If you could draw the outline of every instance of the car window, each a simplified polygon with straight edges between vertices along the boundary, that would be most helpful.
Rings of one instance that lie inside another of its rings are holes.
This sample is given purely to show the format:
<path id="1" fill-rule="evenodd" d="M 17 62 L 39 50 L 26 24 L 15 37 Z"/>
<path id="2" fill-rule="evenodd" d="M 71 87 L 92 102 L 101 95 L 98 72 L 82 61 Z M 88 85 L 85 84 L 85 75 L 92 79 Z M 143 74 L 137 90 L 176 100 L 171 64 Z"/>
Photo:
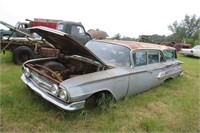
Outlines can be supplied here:
<path id="1" fill-rule="evenodd" d="M 164 50 L 163 52 L 166 60 L 172 60 L 176 58 L 176 51 L 174 50 Z"/>
<path id="2" fill-rule="evenodd" d="M 153 64 L 163 62 L 165 62 L 165 60 L 161 51 L 157 50 L 147 50 L 141 51 L 141 50 L 139 51 L 135 51 L 133 54 L 133 61 L 135 66 L 141 66 L 149 64 Z"/>
<path id="3" fill-rule="evenodd" d="M 86 46 L 88 48 L 97 56 L 104 62 L 109 65 L 111 65 L 121 67 L 130 67 L 130 49 L 124 46 L 114 44 L 103 42 L 93 41 L 91 41 L 87 43 Z"/>
<path id="4" fill-rule="evenodd" d="M 147 65 L 147 52 L 145 51 L 137 51 L 133 53 L 133 57 L 134 65 L 136 66 L 140 66 Z"/>
<path id="5" fill-rule="evenodd" d="M 192 48 L 194 49 L 200 49 L 200 45 L 197 45 Z"/>
<path id="6" fill-rule="evenodd" d="M 159 55 L 160 57 L 159 53 L 161 53 L 157 50 L 152 50 L 148 51 L 148 64 L 160 63 L 159 62 Z"/>

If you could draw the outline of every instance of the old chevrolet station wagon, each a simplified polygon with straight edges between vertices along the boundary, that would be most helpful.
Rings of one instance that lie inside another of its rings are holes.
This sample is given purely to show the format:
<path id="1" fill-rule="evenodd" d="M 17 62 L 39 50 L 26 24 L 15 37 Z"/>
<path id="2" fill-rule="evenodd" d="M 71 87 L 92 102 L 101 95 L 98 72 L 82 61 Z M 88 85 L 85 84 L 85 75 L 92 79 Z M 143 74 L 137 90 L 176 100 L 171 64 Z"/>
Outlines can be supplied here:
<path id="1" fill-rule="evenodd" d="M 48 101 L 62 109 L 71 111 L 84 108 L 87 101 L 95 95 L 105 93 L 109 94 L 117 101 L 124 97 L 136 94 L 142 92 L 159 85 L 168 79 L 174 78 L 182 74 L 182 68 L 181 66 L 182 62 L 176 60 L 176 52 L 174 48 L 165 46 L 130 41 L 108 40 L 93 40 L 89 42 L 84 46 L 78 43 L 65 33 L 47 28 L 40 27 L 32 28 L 32 31 L 37 33 L 60 50 L 60 56 L 40 59 L 29 60 L 23 64 L 23 73 L 21 78 L 26 85 L 31 89 Z"/>

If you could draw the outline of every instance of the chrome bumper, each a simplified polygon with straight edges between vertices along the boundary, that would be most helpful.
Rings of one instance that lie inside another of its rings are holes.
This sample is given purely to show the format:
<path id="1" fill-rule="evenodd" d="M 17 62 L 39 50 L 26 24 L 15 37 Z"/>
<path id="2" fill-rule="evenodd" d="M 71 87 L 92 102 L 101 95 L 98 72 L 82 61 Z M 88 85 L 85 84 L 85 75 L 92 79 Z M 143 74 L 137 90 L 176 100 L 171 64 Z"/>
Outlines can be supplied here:
<path id="1" fill-rule="evenodd" d="M 78 110 L 84 108 L 85 104 L 85 100 L 83 101 L 75 102 L 68 104 L 63 102 L 56 98 L 52 96 L 46 92 L 42 90 L 36 85 L 34 84 L 23 74 L 21 77 L 22 81 L 27 85 L 34 91 L 42 97 L 48 101 L 61 108 L 65 110 L 71 111 Z"/>

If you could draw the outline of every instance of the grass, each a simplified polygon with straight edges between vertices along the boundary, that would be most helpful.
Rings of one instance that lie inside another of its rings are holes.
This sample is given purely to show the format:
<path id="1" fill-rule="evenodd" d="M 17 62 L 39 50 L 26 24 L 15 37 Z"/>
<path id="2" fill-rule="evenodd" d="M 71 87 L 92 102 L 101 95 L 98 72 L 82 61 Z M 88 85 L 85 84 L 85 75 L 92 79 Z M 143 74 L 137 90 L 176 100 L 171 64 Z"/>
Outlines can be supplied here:
<path id="1" fill-rule="evenodd" d="M 199 100 L 200 92 L 200 60 L 198 59 L 185 57 L 181 55 L 178 55 L 178 59 L 184 62 L 183 67 L 184 71 L 184 75 L 172 80 L 141 94 L 125 98 L 107 110 L 103 111 L 95 110 L 86 110 L 86 109 L 74 112 L 63 111 L 45 100 L 28 89 L 24 83 L 20 80 L 21 72 L 21 66 L 13 65 L 11 55 L 9 52 L 4 55 L 0 55 L 1 64 L 0 65 L 0 106 L 1 104 L 0 114 L 1 118 L 0 123 L 0 131 L 3 132 L 134 132 L 200 132 Z"/>

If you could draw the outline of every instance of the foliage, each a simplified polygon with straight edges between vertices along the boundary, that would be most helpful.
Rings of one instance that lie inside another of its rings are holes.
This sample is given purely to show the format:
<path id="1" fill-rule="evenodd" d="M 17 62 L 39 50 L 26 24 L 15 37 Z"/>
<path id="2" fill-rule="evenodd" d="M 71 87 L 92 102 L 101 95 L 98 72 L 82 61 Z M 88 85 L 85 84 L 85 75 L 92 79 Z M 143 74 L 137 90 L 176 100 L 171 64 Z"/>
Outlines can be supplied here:
<path id="1" fill-rule="evenodd" d="M 111 39 L 116 40 L 120 40 L 121 38 L 121 37 L 120 33 L 118 33 L 111 38 Z"/>
<path id="2" fill-rule="evenodd" d="M 110 38 L 108 39 L 115 40 L 120 40 L 133 41 L 138 41 L 138 38 L 133 38 L 125 36 L 121 36 L 120 33 L 117 33 L 117 34 Z"/>
<path id="3" fill-rule="evenodd" d="M 159 44 L 163 43 L 167 43 L 171 42 L 172 39 L 171 36 L 167 36 L 163 35 L 154 34 L 152 35 L 141 35 L 139 39 L 140 42 L 154 43 Z"/>
<path id="4" fill-rule="evenodd" d="M 120 40 L 133 41 L 138 41 L 138 39 L 137 38 L 133 38 L 124 36 L 120 38 L 122 39 Z"/>
<path id="5" fill-rule="evenodd" d="M 107 93 L 103 92 L 105 93 L 101 93 L 98 95 L 97 104 L 98 109 L 100 109 L 100 111 L 105 111 L 112 107 L 113 107 L 115 101 L 113 96 L 111 94 Z"/>
<path id="6" fill-rule="evenodd" d="M 187 15 L 186 14 L 184 20 L 182 20 L 179 24 L 177 21 L 173 22 L 173 24 L 168 26 L 168 29 L 173 32 L 172 36 L 174 41 L 177 42 L 181 42 L 179 43 L 183 42 L 190 43 L 193 45 L 199 44 L 197 43 L 200 42 L 200 36 L 199 38 L 200 34 L 199 30 L 200 28 L 200 17 L 197 18 L 195 14 L 191 16 Z"/>

